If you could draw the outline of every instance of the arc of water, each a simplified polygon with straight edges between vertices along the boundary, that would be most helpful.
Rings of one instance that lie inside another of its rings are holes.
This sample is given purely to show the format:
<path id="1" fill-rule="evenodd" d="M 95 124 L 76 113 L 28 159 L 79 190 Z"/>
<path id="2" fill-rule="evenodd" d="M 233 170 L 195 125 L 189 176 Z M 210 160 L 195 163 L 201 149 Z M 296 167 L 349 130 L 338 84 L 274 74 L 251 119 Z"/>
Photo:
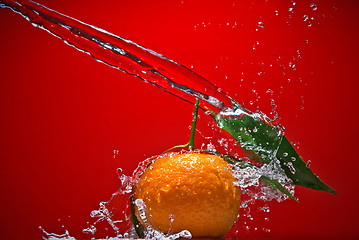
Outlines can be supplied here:
<path id="1" fill-rule="evenodd" d="M 195 98 L 198 98 L 208 103 L 219 110 L 223 110 L 232 107 L 232 103 L 231 98 L 222 91 L 207 80 L 189 69 L 151 50 L 99 28 L 85 23 L 50 9 L 40 4 L 30 0 L 0 0 L 0 6 L 3 8 L 8 8 L 20 14 L 34 25 L 43 29 L 58 37 L 69 45 L 90 55 L 98 61 L 120 70 L 143 80 L 154 85 L 163 90 L 195 104 Z"/>

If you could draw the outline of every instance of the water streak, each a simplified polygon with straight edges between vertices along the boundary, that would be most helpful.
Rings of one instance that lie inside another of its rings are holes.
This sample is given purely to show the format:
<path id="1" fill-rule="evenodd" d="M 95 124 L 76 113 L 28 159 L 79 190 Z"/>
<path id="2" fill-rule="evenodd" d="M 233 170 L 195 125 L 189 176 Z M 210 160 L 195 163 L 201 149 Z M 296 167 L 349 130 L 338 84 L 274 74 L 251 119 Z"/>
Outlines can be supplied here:
<path id="1" fill-rule="evenodd" d="M 305 178 L 309 173 L 302 178 L 301 172 L 295 169 L 310 171 L 300 165 L 301 159 L 284 135 L 284 128 L 261 112 L 253 113 L 244 109 L 221 90 L 204 78 L 187 68 L 151 50 L 99 28 L 82 22 L 29 0 L 0 0 L 0 7 L 10 9 L 20 14 L 33 25 L 43 29 L 61 39 L 67 44 L 90 55 L 98 61 L 136 77 L 186 101 L 194 103 L 196 98 L 207 102 L 201 105 L 210 106 L 221 112 L 216 118 L 218 126 L 231 134 L 241 145 L 251 159 L 262 165 L 250 168 L 243 168 L 239 166 L 234 166 L 237 183 L 250 200 L 243 201 L 242 208 L 246 207 L 255 200 L 270 201 L 274 199 L 281 201 L 289 198 L 281 192 L 262 185 L 259 181 L 261 175 L 276 180 L 294 194 L 294 188 L 291 180 L 287 177 L 280 167 L 281 163 L 296 180 L 295 184 L 307 187 L 313 185 L 299 182 L 310 178 Z M 92 212 L 91 216 L 97 219 L 93 225 L 83 231 L 93 235 L 96 231 L 95 224 L 106 220 L 119 238 L 128 237 L 128 232 L 123 237 L 120 233 L 122 226 L 127 227 L 130 220 L 129 215 L 124 212 L 122 217 L 114 217 L 115 205 L 131 193 L 132 187 L 152 159 L 148 159 L 139 165 L 132 176 L 127 176 L 118 171 L 122 186 L 109 202 L 100 203 L 100 209 Z M 185 238 L 190 237 L 186 231 L 176 235 L 172 235 L 167 238 L 159 233 L 154 232 L 149 238 L 173 239 L 181 237 Z M 72 239 L 67 232 L 63 235 L 55 235 L 44 232 L 48 239 Z M 319 187 L 314 186 L 316 190 L 334 191 L 315 178 Z M 264 27 L 263 23 L 259 21 L 259 27 Z M 241 125 L 245 126 L 237 129 L 233 127 Z M 286 161 L 287 158 L 292 159 L 290 162 Z M 293 8 L 289 8 L 292 13 Z"/>
<path id="2" fill-rule="evenodd" d="M 35 26 L 43 29 L 61 39 L 67 44 L 90 55 L 98 61 L 141 79 L 146 82 L 150 83 L 165 91 L 181 98 L 184 100 L 194 103 L 196 98 L 200 99 L 208 103 L 218 110 L 222 110 L 232 107 L 232 102 L 230 97 L 207 80 L 189 69 L 151 50 L 141 46 L 131 41 L 115 35 L 102 29 L 85 23 L 55 11 L 35 2 L 27 0 L 0 0 L 0 7 L 4 8 L 8 8 L 20 14 Z"/>

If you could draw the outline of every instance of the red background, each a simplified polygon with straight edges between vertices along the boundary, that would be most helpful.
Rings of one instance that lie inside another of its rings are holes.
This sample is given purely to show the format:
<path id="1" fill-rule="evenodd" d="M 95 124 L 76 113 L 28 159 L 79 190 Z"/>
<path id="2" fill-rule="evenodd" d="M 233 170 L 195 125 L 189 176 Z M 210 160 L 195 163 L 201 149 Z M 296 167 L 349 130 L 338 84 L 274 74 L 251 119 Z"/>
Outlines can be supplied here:
<path id="1" fill-rule="evenodd" d="M 288 201 L 271 204 L 270 220 L 264 225 L 272 231 L 266 234 L 258 222 L 258 230 L 240 231 L 240 238 L 291 239 L 341 239 L 358 238 L 357 223 L 357 156 L 358 80 L 358 3 L 354 1 L 298 1 L 295 5 L 290 1 L 139 1 L 44 1 L 38 1 L 51 8 L 85 22 L 100 27 L 158 52 L 190 68 L 211 81 L 248 108 L 254 111 L 258 108 L 271 116 L 270 98 L 274 99 L 288 138 L 296 144 L 303 159 L 312 161 L 311 167 L 321 178 L 338 191 L 338 196 L 297 187 L 296 195 L 301 202 Z M 76 50 L 41 29 L 32 27 L 25 19 L 9 10 L 0 9 L 1 78 L 0 83 L 0 160 L 1 213 L 0 234 L 2 239 L 40 239 L 40 225 L 50 232 L 62 233 L 67 228 L 74 236 L 85 227 L 92 209 L 97 209 L 99 201 L 107 201 L 120 185 L 115 170 L 120 166 L 126 174 L 131 174 L 138 162 L 147 157 L 157 154 L 174 145 L 186 143 L 193 106 L 135 78 L 97 62 L 87 55 Z M 204 123 L 211 120 L 203 114 L 200 134 L 211 135 L 211 130 Z M 295 71 L 288 66 L 290 62 L 296 63 Z M 318 8 L 314 11 L 309 5 L 314 2 Z M 113 150 L 119 150 L 118 156 L 113 159 Z M 310 16 L 307 21 L 302 20 L 304 15 Z M 273 96 L 265 91 L 273 89 Z M 257 23 L 263 21 L 263 28 Z"/>

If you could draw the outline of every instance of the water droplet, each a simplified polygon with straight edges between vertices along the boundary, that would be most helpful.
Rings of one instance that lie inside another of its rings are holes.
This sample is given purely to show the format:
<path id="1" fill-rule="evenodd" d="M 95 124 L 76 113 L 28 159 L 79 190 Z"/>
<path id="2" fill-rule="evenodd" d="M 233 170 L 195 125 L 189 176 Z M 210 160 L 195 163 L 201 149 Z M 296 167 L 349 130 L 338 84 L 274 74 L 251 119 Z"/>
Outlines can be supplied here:
<path id="1" fill-rule="evenodd" d="M 287 165 L 292 174 L 295 174 L 296 171 L 294 167 L 292 162 L 288 162 Z"/>
<path id="2" fill-rule="evenodd" d="M 295 64 L 291 62 L 290 61 L 289 66 L 292 70 L 296 70 L 296 64 Z"/>
<path id="3" fill-rule="evenodd" d="M 303 17 L 303 21 L 307 21 L 309 17 L 307 16 L 309 15 L 304 15 Z"/>
<path id="4" fill-rule="evenodd" d="M 313 11 L 317 10 L 317 8 L 316 4 L 313 3 L 309 6 L 311 7 Z"/>
<path id="5" fill-rule="evenodd" d="M 288 156 L 288 153 L 284 152 L 286 153 L 283 153 L 283 156 L 286 157 Z"/>
<path id="6" fill-rule="evenodd" d="M 262 228 L 263 231 L 267 233 L 270 233 L 272 231 L 270 229 L 266 228 Z"/>
<path id="7" fill-rule="evenodd" d="M 287 10 L 292 13 L 294 12 L 294 11 L 292 7 L 291 7 Z"/>
<path id="8" fill-rule="evenodd" d="M 84 232 L 82 233 L 90 234 L 94 234 L 96 231 L 97 230 L 95 226 L 92 225 L 91 227 L 81 230 Z"/>
<path id="9" fill-rule="evenodd" d="M 261 208 L 258 209 L 264 212 L 269 213 L 270 211 L 270 207 L 269 206 L 265 206 Z"/>
<path id="10" fill-rule="evenodd" d="M 275 10 L 275 15 L 278 16 L 279 14 L 278 10 Z"/>
<path id="11" fill-rule="evenodd" d="M 264 28 L 264 23 L 262 22 L 258 22 L 257 26 L 261 28 Z"/>
<path id="12" fill-rule="evenodd" d="M 174 219 L 175 215 L 173 214 L 169 214 L 169 219 L 172 224 L 174 221 Z"/>
<path id="13" fill-rule="evenodd" d="M 269 89 L 265 92 L 268 93 L 273 94 L 273 90 L 271 89 Z"/>
<path id="14" fill-rule="evenodd" d="M 306 167 L 309 168 L 310 168 L 311 160 L 308 160 L 307 164 L 306 162 Z"/>
<path id="15" fill-rule="evenodd" d="M 296 158 L 295 157 L 291 157 L 292 162 L 293 161 L 296 161 Z"/>

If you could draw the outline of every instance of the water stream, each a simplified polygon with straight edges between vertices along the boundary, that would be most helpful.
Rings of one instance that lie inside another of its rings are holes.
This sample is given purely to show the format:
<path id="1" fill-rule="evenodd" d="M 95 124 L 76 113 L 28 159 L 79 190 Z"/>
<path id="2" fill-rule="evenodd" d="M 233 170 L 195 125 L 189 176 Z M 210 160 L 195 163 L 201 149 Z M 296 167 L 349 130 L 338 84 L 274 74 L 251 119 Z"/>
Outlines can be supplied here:
<path id="1" fill-rule="evenodd" d="M 67 44 L 75 48 L 88 54 L 98 61 L 148 82 L 167 92 L 179 97 L 187 101 L 194 103 L 196 98 L 203 100 L 218 110 L 222 110 L 232 107 L 231 98 L 222 91 L 207 80 L 189 69 L 151 50 L 141 46 L 131 41 L 115 35 L 102 29 L 85 23 L 55 11 L 35 2 L 27 0 L 0 0 L 0 7 L 10 9 L 26 18 L 32 25 L 43 29 L 61 39 Z"/>
<path id="2" fill-rule="evenodd" d="M 294 188 L 291 181 L 287 176 L 294 180 L 296 185 L 309 186 L 313 181 L 318 185 L 317 189 L 331 192 L 321 182 L 311 175 L 311 171 L 306 169 L 306 165 L 300 158 L 285 137 L 281 127 L 275 124 L 263 114 L 250 112 L 238 105 L 228 95 L 204 78 L 187 68 L 151 50 L 99 28 L 80 21 L 55 11 L 35 2 L 27 0 L 0 0 L 0 7 L 10 9 L 26 18 L 32 25 L 43 29 L 61 39 L 67 44 L 79 50 L 88 54 L 98 61 L 136 77 L 186 101 L 194 103 L 196 98 L 202 100 L 202 106 L 206 106 L 225 116 L 234 118 L 216 118 L 218 126 L 230 132 L 233 125 L 244 123 L 253 128 L 239 128 L 231 135 L 237 137 L 249 155 L 253 156 L 253 152 L 260 153 L 260 160 L 263 165 L 251 168 L 236 168 L 235 174 L 244 194 L 249 195 L 248 200 L 244 200 L 242 204 L 245 209 L 253 199 L 259 199 L 265 201 L 275 199 L 280 202 L 288 197 L 278 191 L 274 192 L 269 188 L 259 184 L 260 177 L 264 176 L 276 179 L 293 194 Z M 92 212 L 91 216 L 98 220 L 83 232 L 90 235 L 96 232 L 96 222 L 107 222 L 115 232 L 116 237 L 129 238 L 134 231 L 123 234 L 122 229 L 128 229 L 129 220 L 128 209 L 121 213 L 120 217 L 113 217 L 114 206 L 119 201 L 128 198 L 133 186 L 149 160 L 142 162 L 131 177 L 118 173 L 123 187 L 118 192 L 114 193 L 110 201 L 101 203 L 99 209 Z M 68 233 L 64 235 L 51 234 L 43 231 L 47 239 L 72 239 Z M 310 176 L 310 183 L 304 182 L 298 172 L 291 171 L 295 168 L 303 170 Z M 154 238 L 166 239 L 168 237 L 155 234 Z M 173 239 L 186 236 L 180 234 L 169 238 Z M 294 156 L 298 160 L 294 162 L 288 161 Z M 278 165 L 282 166 L 287 175 L 280 169 Z M 276 165 L 272 164 L 277 161 Z"/>

